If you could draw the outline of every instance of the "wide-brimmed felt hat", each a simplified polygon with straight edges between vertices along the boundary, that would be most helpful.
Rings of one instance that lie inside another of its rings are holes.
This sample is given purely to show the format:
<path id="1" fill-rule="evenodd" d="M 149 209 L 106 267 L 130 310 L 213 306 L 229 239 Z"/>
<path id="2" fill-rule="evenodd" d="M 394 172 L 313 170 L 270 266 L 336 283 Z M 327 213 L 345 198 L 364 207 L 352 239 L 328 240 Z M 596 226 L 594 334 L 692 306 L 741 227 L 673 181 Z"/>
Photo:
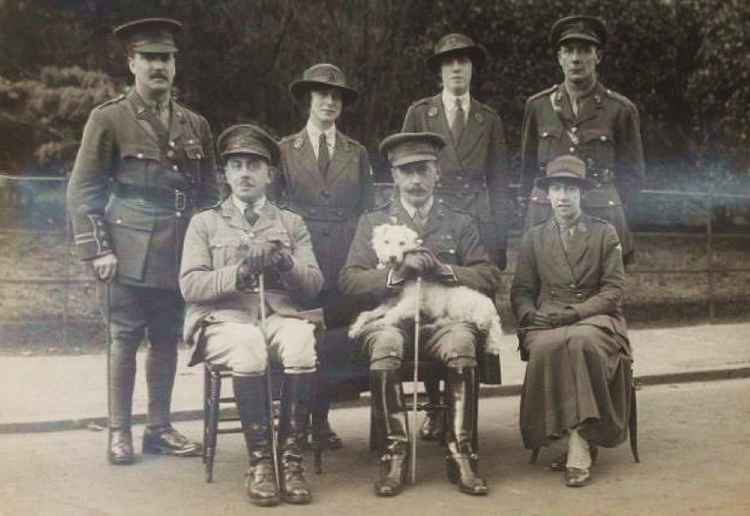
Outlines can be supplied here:
<path id="1" fill-rule="evenodd" d="M 381 143 L 379 147 L 381 154 L 386 157 L 393 167 L 398 167 L 406 164 L 423 161 L 437 160 L 441 150 L 446 144 L 444 137 L 437 133 L 425 132 L 417 133 L 396 133 L 385 138 Z"/>
<path id="2" fill-rule="evenodd" d="M 174 53 L 178 51 L 174 35 L 182 30 L 182 22 L 169 18 L 142 18 L 125 23 L 114 28 L 113 33 L 129 50 L 142 53 Z"/>
<path id="3" fill-rule="evenodd" d="M 551 44 L 557 49 L 563 42 L 571 40 L 578 40 L 590 42 L 600 47 L 604 47 L 607 39 L 607 30 L 606 25 L 602 19 L 592 16 L 574 15 L 561 18 L 554 23 L 550 31 L 549 39 Z"/>
<path id="4" fill-rule="evenodd" d="M 343 103 L 346 105 L 353 103 L 358 97 L 358 92 L 347 84 L 346 77 L 342 70 L 338 67 L 332 64 L 326 63 L 321 63 L 312 66 L 305 70 L 301 79 L 296 80 L 291 83 L 289 89 L 295 100 L 299 103 L 304 102 L 304 95 L 312 89 L 321 88 L 335 88 L 341 91 Z"/>
<path id="5" fill-rule="evenodd" d="M 274 138 L 265 131 L 259 127 L 251 124 L 239 124 L 231 126 L 223 131 L 217 138 L 217 148 L 220 155 L 224 161 L 228 156 L 240 154 L 250 154 L 260 156 L 264 158 L 272 165 L 278 165 L 280 154 L 280 149 L 278 144 Z"/>
<path id="6" fill-rule="evenodd" d="M 428 57 L 426 61 L 429 68 L 435 71 L 439 70 L 442 61 L 445 57 L 459 55 L 465 55 L 470 58 L 474 66 L 479 67 L 484 63 L 487 57 L 487 51 L 483 46 L 476 43 L 469 37 L 460 33 L 451 33 L 442 37 L 435 46 L 433 55 Z"/>
<path id="7" fill-rule="evenodd" d="M 540 188 L 547 189 L 550 183 L 554 181 L 563 181 L 573 183 L 584 189 L 589 189 L 595 186 L 593 182 L 586 177 L 586 163 L 577 157 L 572 155 L 563 155 L 549 162 L 546 166 L 546 175 L 536 179 L 536 185 Z"/>

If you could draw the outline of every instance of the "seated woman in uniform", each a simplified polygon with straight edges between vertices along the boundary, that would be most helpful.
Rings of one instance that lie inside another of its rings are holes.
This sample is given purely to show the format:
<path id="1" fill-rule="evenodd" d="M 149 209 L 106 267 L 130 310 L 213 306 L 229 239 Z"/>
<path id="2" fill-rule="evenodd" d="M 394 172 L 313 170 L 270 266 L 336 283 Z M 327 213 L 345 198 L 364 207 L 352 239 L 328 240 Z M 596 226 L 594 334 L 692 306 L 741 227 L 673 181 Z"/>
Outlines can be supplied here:
<path id="1" fill-rule="evenodd" d="M 545 177 L 537 179 L 537 186 L 547 190 L 553 212 L 548 220 L 531 228 L 523 238 L 511 294 L 511 302 L 518 324 L 521 354 L 528 362 L 521 396 L 520 425 L 525 448 L 536 449 L 561 439 L 567 440 L 567 451 L 552 464 L 553 469 L 565 471 L 566 486 L 579 487 L 589 483 L 596 446 L 615 447 L 626 439 L 630 402 L 632 357 L 621 305 L 625 283 L 622 248 L 614 228 L 608 222 L 581 213 L 581 193 L 593 184 L 586 178 L 586 163 L 573 156 L 562 156 L 548 163 Z"/>

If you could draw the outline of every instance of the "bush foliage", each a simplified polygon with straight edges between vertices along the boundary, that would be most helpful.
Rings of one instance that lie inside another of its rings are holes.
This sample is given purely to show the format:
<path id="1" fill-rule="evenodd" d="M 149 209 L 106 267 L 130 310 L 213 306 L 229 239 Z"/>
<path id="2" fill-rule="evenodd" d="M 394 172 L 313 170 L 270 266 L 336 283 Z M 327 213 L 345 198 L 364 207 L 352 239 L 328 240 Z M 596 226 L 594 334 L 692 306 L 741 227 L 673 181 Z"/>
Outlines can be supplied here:
<path id="1" fill-rule="evenodd" d="M 353 86 L 360 91 L 360 100 L 341 120 L 342 129 L 365 144 L 376 158 L 377 142 L 399 128 L 408 103 L 437 91 L 439 81 L 423 64 L 438 37 L 450 31 L 464 32 L 486 45 L 491 57 L 485 68 L 475 74 L 474 94 L 498 110 L 505 122 L 512 153 L 517 153 L 524 98 L 561 80 L 561 73 L 546 37 L 550 26 L 559 17 L 575 13 L 596 14 L 606 20 L 611 34 L 599 72 L 603 84 L 631 98 L 640 109 L 650 186 L 701 188 L 710 170 L 715 183 L 734 185 L 748 177 L 750 124 L 750 36 L 745 28 L 750 18 L 750 4 L 742 0 L 484 0 L 460 2 L 449 0 L 163 0 L 59 1 L 19 0 L 0 2 L 0 39 L 5 53 L 0 60 L 0 108 L 14 117 L 0 116 L 0 133 L 14 135 L 19 144 L 0 158 L 9 164 L 31 159 L 37 164 L 68 158 L 63 149 L 79 135 L 87 110 L 131 81 L 124 54 L 111 34 L 111 26 L 139 16 L 168 15 L 184 21 L 186 29 L 179 42 L 177 89 L 180 99 L 206 116 L 216 132 L 237 121 L 256 121 L 280 136 L 298 130 L 304 123 L 304 112 L 292 102 L 287 86 L 308 66 L 321 61 L 335 62 L 346 71 Z"/>

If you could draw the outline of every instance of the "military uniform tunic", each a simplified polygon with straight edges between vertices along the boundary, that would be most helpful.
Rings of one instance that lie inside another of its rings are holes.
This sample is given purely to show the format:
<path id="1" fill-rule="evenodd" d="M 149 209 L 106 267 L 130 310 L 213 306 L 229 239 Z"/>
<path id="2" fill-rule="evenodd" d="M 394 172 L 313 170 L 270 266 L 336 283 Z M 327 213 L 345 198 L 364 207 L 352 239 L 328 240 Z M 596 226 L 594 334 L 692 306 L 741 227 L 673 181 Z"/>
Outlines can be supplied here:
<path id="1" fill-rule="evenodd" d="M 582 435 L 594 444 L 602 446 L 614 446 L 626 439 L 630 395 L 632 358 L 622 306 L 625 280 L 620 244 L 614 227 L 602 219 L 582 215 L 568 243 L 564 246 L 557 223 L 553 217 L 529 230 L 524 236 L 519 252 L 518 264 L 511 291 L 511 304 L 519 324 L 522 357 L 528 361 L 522 392 L 520 423 L 523 439 L 527 448 L 534 449 L 547 443 L 550 438 L 583 423 Z M 574 310 L 579 319 L 574 323 L 553 328 L 534 325 L 534 313 L 538 310 L 547 313 L 559 312 L 567 308 Z"/>
<path id="2" fill-rule="evenodd" d="M 68 204 L 72 219 L 75 241 L 81 258 L 86 261 L 114 251 L 118 259 L 117 281 L 122 284 L 176 290 L 182 241 L 191 213 L 197 208 L 213 204 L 217 197 L 214 154 L 211 131 L 206 119 L 172 100 L 168 141 L 162 146 L 156 133 L 147 120 L 148 107 L 133 88 L 128 96 L 119 97 L 94 109 L 87 122 L 68 188 Z"/>
<path id="3" fill-rule="evenodd" d="M 469 213 L 456 211 L 443 204 L 434 203 L 425 226 L 419 229 L 399 201 L 395 200 L 390 204 L 364 215 L 361 219 L 345 266 L 340 275 L 339 282 L 342 292 L 365 307 L 374 308 L 389 298 L 398 294 L 400 287 L 388 285 L 389 269 L 378 267 L 378 260 L 371 243 L 374 228 L 383 224 L 406 225 L 418 233 L 422 241 L 422 246 L 432 251 L 440 261 L 452 268 L 453 276 L 444 280 L 450 284 L 467 286 L 491 297 L 495 291 L 498 273 L 480 240 L 475 221 Z M 455 360 L 463 361 L 462 366 L 476 366 L 475 333 L 453 324 L 436 321 L 424 321 L 428 351 L 447 362 Z M 370 355 L 371 365 L 396 353 L 401 359 L 403 346 L 393 349 L 393 340 L 382 332 L 362 338 Z M 408 332 L 401 332 L 405 337 Z"/>
<path id="4" fill-rule="evenodd" d="M 510 211 L 508 189 L 510 177 L 507 159 L 507 149 L 503 124 L 498 114 L 490 107 L 471 98 L 466 126 L 458 142 L 454 140 L 442 100 L 441 94 L 415 101 L 409 108 L 403 122 L 402 132 L 433 132 L 445 137 L 447 144 L 437 157 L 441 175 L 434 191 L 437 202 L 459 210 L 469 212 L 477 218 L 481 237 L 485 248 L 493 258 L 496 253 L 505 254 Z"/>
<path id="5" fill-rule="evenodd" d="M 283 273 L 266 273 L 266 303 L 269 316 L 306 320 L 312 323 L 320 322 L 320 312 L 307 310 L 307 306 L 318 294 L 323 282 L 322 275 L 314 256 L 309 233 L 301 217 L 287 210 L 283 210 L 268 202 L 263 207 L 257 221 L 251 226 L 229 196 L 220 206 L 199 213 L 192 219 L 186 236 L 180 283 L 187 305 L 184 340 L 194 346 L 191 365 L 203 359 L 196 335 L 203 324 L 237 323 L 257 325 L 260 319 L 260 299 L 258 288 L 244 289 L 238 287 L 237 274 L 248 247 L 267 241 L 279 241 L 289 250 L 294 262 L 292 269 Z"/>
<path id="6" fill-rule="evenodd" d="M 522 166 L 520 195 L 529 201 L 525 227 L 529 228 L 547 219 L 550 215 L 549 201 L 544 191 L 534 186 L 535 178 L 544 176 L 546 164 L 559 156 L 569 154 L 580 158 L 587 164 L 587 177 L 596 183 L 595 187 L 583 196 L 582 205 L 584 211 L 605 219 L 614 225 L 623 246 L 623 256 L 628 262 L 634 250 L 633 238 L 628 228 L 624 208 L 635 199 L 644 177 L 644 161 L 638 111 L 631 101 L 597 83 L 591 93 L 582 99 L 577 117 L 573 112 L 564 85 L 555 86 L 530 97 L 526 103 L 522 133 Z"/>

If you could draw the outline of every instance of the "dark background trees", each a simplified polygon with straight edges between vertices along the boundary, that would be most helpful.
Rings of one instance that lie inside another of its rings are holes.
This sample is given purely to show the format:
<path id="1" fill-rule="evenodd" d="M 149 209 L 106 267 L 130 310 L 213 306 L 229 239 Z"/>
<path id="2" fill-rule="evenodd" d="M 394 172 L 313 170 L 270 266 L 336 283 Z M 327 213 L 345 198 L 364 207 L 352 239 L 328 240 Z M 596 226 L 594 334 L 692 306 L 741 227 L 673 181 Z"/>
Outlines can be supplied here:
<path id="1" fill-rule="evenodd" d="M 377 143 L 383 136 L 398 129 L 409 102 L 438 90 L 438 80 L 423 64 L 435 41 L 448 31 L 463 31 L 486 45 L 491 57 L 486 67 L 476 74 L 475 93 L 503 116 L 512 152 L 517 152 L 524 98 L 562 79 L 554 54 L 547 42 L 547 31 L 556 18 L 576 12 L 597 15 L 607 20 L 611 35 L 600 70 L 603 84 L 630 97 L 640 108 L 650 187 L 676 186 L 701 189 L 709 175 L 719 188 L 725 183 L 734 188 L 748 178 L 750 122 L 750 60 L 748 26 L 750 6 L 742 0 L 479 0 L 464 3 L 450 0 L 147 0 L 0 0 L 0 136 L 3 140 L 0 166 L 21 173 L 66 169 L 89 109 L 131 82 L 124 54 L 110 33 L 113 25 L 140 16 L 168 15 L 183 20 L 187 29 L 180 39 L 177 86 L 179 98 L 209 118 L 215 133 L 237 121 L 257 121 L 281 136 L 300 129 L 306 115 L 292 102 L 287 87 L 309 65 L 326 60 L 340 65 L 362 96 L 341 121 L 342 129 L 367 145 L 378 167 Z"/>

